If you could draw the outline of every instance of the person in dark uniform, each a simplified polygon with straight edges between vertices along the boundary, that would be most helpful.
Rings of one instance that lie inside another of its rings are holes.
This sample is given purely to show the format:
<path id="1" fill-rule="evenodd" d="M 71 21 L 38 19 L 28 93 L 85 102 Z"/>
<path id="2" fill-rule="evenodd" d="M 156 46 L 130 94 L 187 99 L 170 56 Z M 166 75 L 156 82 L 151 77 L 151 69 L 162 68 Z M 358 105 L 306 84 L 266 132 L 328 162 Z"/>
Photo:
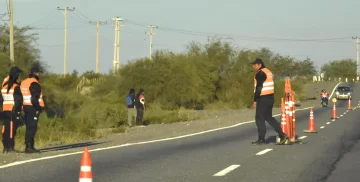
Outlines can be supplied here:
<path id="1" fill-rule="evenodd" d="M 21 114 L 23 98 L 20 90 L 19 77 L 22 71 L 17 67 L 12 67 L 9 74 L 3 83 L 1 92 L 0 101 L 2 107 L 4 123 L 2 129 L 3 153 L 19 152 L 14 149 L 15 144 L 14 137 L 15 139 L 17 129 L 20 125 L 21 121 L 20 120 L 20 114 Z"/>
<path id="2" fill-rule="evenodd" d="M 36 153 L 41 151 L 34 148 L 34 138 L 36 134 L 37 130 L 40 113 L 45 106 L 42 96 L 42 90 L 38 80 L 39 80 L 40 70 L 34 66 L 30 71 L 29 77 L 22 82 L 20 87 L 23 97 L 24 115 L 26 128 L 25 141 L 26 146 L 25 153 Z"/>
<path id="3" fill-rule="evenodd" d="M 284 144 L 288 141 L 288 137 L 282 130 L 279 122 L 272 116 L 272 112 L 274 101 L 274 84 L 273 75 L 271 71 L 265 67 L 264 63 L 261 59 L 257 58 L 256 60 L 252 62 L 253 68 L 257 73 L 254 78 L 254 98 L 253 107 L 256 108 L 256 112 L 255 117 L 256 123 L 258 130 L 258 140 L 251 143 L 254 145 L 258 145 L 265 144 L 265 139 L 266 129 L 265 120 L 272 126 L 279 135 L 280 139 L 279 144 Z"/>

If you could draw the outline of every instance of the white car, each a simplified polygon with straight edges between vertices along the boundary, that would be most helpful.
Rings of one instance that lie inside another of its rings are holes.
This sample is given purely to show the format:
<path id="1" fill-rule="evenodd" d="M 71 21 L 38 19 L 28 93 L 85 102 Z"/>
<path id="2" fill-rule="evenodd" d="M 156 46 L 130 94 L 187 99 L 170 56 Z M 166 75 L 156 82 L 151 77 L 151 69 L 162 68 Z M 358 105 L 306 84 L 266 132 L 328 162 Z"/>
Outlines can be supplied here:
<path id="1" fill-rule="evenodd" d="M 345 99 L 347 100 L 352 98 L 351 97 L 352 92 L 350 87 L 348 86 L 338 86 L 335 93 L 336 95 L 336 99 L 340 100 Z"/>

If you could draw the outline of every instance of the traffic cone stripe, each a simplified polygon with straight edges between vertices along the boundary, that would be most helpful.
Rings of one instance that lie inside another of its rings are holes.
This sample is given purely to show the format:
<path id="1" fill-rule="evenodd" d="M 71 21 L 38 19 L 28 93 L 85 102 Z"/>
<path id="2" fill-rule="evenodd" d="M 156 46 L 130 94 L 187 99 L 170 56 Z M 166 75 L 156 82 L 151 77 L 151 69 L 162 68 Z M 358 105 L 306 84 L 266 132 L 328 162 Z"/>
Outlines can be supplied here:
<path id="1" fill-rule="evenodd" d="M 92 182 L 92 179 L 90 178 L 83 178 L 79 179 L 79 182 Z"/>
<path id="2" fill-rule="evenodd" d="M 91 170 L 91 166 L 81 166 L 81 169 L 79 169 L 83 172 L 90 172 Z"/>

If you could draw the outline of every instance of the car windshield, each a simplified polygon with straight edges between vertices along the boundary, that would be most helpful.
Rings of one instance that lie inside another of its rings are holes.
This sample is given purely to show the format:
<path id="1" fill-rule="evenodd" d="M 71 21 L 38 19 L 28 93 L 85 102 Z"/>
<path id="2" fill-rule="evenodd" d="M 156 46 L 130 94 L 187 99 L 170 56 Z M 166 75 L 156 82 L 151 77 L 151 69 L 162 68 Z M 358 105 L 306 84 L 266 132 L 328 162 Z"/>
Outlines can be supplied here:
<path id="1" fill-rule="evenodd" d="M 338 91 L 345 92 L 346 92 L 350 91 L 350 87 L 338 87 Z"/>

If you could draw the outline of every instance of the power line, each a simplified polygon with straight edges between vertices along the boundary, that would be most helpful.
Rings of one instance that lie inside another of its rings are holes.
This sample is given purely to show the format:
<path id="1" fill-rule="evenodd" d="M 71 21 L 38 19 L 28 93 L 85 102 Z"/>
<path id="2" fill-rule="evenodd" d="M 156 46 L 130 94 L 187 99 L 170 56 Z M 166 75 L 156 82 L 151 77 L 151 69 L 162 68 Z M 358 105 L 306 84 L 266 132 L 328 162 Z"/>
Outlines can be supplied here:
<path id="1" fill-rule="evenodd" d="M 242 36 L 230 34 L 222 34 L 206 32 L 202 32 L 194 31 L 179 29 L 158 26 L 158 29 L 163 31 L 174 32 L 184 34 L 192 35 L 196 36 L 213 37 L 213 36 L 218 37 L 228 38 L 233 37 L 239 40 L 260 41 L 264 42 L 269 41 L 267 42 L 280 41 L 284 41 L 305 42 L 341 42 L 339 41 L 334 41 L 337 40 L 348 40 L 352 37 L 338 37 L 332 38 L 312 39 L 305 39 L 285 38 L 264 37 L 248 36 Z M 131 20 L 124 20 L 130 24 L 137 26 L 146 26 L 145 24 L 141 23 Z"/>

